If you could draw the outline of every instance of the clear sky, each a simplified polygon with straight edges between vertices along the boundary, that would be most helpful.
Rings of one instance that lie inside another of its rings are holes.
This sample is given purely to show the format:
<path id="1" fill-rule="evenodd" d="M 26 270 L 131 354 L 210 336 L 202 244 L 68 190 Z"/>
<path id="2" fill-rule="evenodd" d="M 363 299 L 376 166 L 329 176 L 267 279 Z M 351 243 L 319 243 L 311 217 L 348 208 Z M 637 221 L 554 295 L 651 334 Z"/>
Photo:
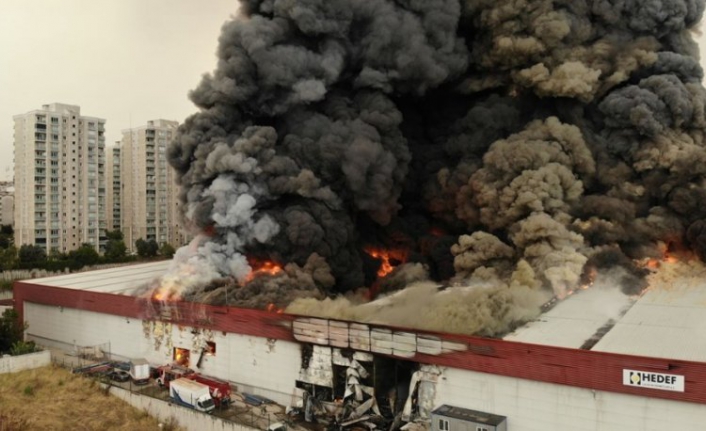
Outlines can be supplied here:
<path id="1" fill-rule="evenodd" d="M 186 94 L 197 85 L 202 74 L 213 70 L 216 63 L 215 51 L 222 24 L 237 12 L 238 0 L 0 0 L 0 181 L 12 178 L 13 115 L 24 113 L 54 102 L 81 105 L 82 114 L 106 119 L 107 146 L 120 139 L 122 129 L 144 125 L 149 120 L 161 118 L 182 121 L 196 110 Z M 706 37 L 699 36 L 702 53 L 702 64 L 706 64 L 704 49 Z"/>
<path id="2" fill-rule="evenodd" d="M 111 145 L 121 138 L 121 129 L 143 125 L 149 120 L 164 118 L 181 122 L 196 109 L 187 96 L 188 91 L 195 88 L 202 74 L 215 69 L 217 42 L 222 24 L 238 11 L 238 0 L 0 0 L 0 180 L 12 179 L 13 139 L 13 116 L 37 109 L 46 104 L 55 102 L 80 105 L 82 114 L 106 119 L 106 144 Z"/>

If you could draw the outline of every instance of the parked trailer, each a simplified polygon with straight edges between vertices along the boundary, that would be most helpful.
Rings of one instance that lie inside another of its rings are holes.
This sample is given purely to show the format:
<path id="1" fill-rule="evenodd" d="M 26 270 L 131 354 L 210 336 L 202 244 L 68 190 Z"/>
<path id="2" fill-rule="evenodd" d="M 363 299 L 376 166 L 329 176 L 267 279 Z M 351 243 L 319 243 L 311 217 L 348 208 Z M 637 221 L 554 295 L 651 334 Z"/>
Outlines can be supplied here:
<path id="1" fill-rule="evenodd" d="M 200 411 L 209 413 L 213 411 L 215 407 L 215 403 L 211 397 L 208 386 L 186 378 L 179 378 L 170 382 L 169 386 L 170 396 L 173 402 Z"/>
<path id="2" fill-rule="evenodd" d="M 136 385 L 140 385 L 147 384 L 150 378 L 150 366 L 148 362 L 144 359 L 131 359 L 130 364 L 129 373 L 131 378 Z"/>

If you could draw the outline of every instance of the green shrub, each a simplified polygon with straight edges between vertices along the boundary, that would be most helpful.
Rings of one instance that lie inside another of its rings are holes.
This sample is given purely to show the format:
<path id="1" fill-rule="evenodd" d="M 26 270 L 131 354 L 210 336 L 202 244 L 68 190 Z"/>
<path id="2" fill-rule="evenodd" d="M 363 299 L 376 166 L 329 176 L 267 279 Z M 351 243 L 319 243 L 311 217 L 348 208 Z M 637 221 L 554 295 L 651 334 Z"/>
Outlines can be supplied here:
<path id="1" fill-rule="evenodd" d="M 17 312 L 14 308 L 7 308 L 2 314 L 0 318 L 0 353 L 8 353 L 16 342 L 22 341 L 24 332 L 26 325 L 19 321 L 19 316 Z"/>
<path id="2" fill-rule="evenodd" d="M 16 341 L 12 346 L 10 350 L 10 355 L 16 356 L 36 352 L 40 350 L 36 345 L 34 341 Z"/>
<path id="3" fill-rule="evenodd" d="M 13 280 L 0 280 L 0 292 L 5 291 L 12 291 L 14 282 Z"/>

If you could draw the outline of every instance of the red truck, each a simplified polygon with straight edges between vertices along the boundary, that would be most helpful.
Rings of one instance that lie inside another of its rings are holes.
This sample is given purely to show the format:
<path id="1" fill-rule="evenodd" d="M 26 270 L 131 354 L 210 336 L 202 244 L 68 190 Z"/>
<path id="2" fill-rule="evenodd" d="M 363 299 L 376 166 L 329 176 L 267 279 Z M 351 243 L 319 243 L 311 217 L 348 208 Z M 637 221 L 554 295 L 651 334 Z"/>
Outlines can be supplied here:
<path id="1" fill-rule="evenodd" d="M 188 368 L 178 365 L 174 364 L 172 365 L 167 365 L 161 366 L 157 368 L 157 373 L 158 375 L 156 379 L 158 384 L 162 387 L 169 388 L 169 383 L 173 380 L 184 377 L 188 377 L 196 372 Z"/>
<path id="2" fill-rule="evenodd" d="M 229 405 L 231 401 L 231 387 L 228 382 L 212 377 L 196 373 L 186 375 L 187 378 L 208 386 L 210 394 L 217 407 L 225 407 Z"/>

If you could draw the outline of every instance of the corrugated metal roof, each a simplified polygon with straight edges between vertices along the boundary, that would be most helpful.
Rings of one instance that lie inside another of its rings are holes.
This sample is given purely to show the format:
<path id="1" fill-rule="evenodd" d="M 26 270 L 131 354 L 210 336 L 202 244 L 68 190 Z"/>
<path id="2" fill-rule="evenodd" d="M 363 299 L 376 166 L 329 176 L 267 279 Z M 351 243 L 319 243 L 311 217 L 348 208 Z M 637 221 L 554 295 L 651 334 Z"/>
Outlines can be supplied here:
<path id="1" fill-rule="evenodd" d="M 630 297 L 622 294 L 619 288 L 606 286 L 596 286 L 580 291 L 558 303 L 555 307 L 505 337 L 504 340 L 571 348 L 584 348 L 592 350 L 632 355 L 706 362 L 706 282 L 702 276 L 681 277 L 672 282 L 662 282 L 653 286 L 640 297 Z"/>
<path id="2" fill-rule="evenodd" d="M 35 284 L 81 290 L 119 294 L 130 294 L 135 289 L 165 274 L 172 261 L 160 261 L 105 269 L 27 280 L 25 281 Z"/>
<path id="3" fill-rule="evenodd" d="M 634 303 L 635 299 L 624 295 L 616 286 L 596 285 L 588 289 L 577 291 L 569 297 L 559 302 L 550 310 L 543 314 L 537 319 L 517 329 L 512 333 L 504 337 L 505 340 L 552 346 L 572 348 L 580 348 L 595 335 L 604 328 L 620 318 L 621 314 Z"/>
<path id="4" fill-rule="evenodd" d="M 678 359 L 706 362 L 706 281 L 702 278 L 680 279 L 672 284 L 664 284 L 654 287 L 647 291 L 616 325 L 596 345 L 592 350 L 654 357 Z"/>

